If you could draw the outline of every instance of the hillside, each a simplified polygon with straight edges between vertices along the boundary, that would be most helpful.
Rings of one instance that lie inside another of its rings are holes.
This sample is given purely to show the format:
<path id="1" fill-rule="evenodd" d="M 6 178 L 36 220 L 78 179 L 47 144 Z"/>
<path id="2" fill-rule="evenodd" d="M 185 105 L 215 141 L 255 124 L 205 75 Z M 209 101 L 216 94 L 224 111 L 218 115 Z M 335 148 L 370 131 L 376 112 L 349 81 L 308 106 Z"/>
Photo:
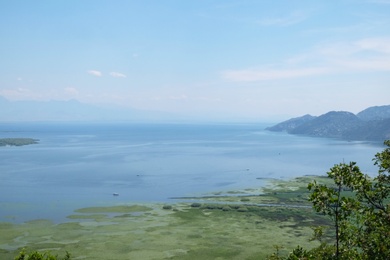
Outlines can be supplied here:
<path id="1" fill-rule="evenodd" d="M 358 113 L 357 116 L 358 117 L 362 120 L 367 121 L 378 120 L 390 118 L 390 105 L 386 105 L 388 106 L 378 106 L 370 107 Z"/>
<path id="2" fill-rule="evenodd" d="M 287 131 L 287 132 L 291 131 L 301 125 L 317 117 L 313 116 L 312 116 L 308 114 L 303 116 L 289 119 L 289 120 L 282 122 L 274 126 L 270 127 L 267 128 L 267 130 L 278 132 L 281 131 Z"/>
<path id="3" fill-rule="evenodd" d="M 377 106 L 368 108 L 360 112 L 356 115 L 350 112 L 342 111 L 332 111 L 317 117 L 307 115 L 297 118 L 293 118 L 266 129 L 270 131 L 284 131 L 291 134 L 312 136 L 317 137 L 339 138 L 347 140 L 362 140 L 383 141 L 390 138 L 390 105 L 385 106 Z"/>
<path id="4" fill-rule="evenodd" d="M 290 131 L 291 134 L 298 134 L 314 136 L 323 137 L 331 137 L 338 138 L 343 137 L 344 133 L 351 129 L 358 128 L 361 124 L 361 120 L 357 116 L 352 113 L 348 112 L 338 112 L 332 111 L 311 120 L 298 126 Z"/>

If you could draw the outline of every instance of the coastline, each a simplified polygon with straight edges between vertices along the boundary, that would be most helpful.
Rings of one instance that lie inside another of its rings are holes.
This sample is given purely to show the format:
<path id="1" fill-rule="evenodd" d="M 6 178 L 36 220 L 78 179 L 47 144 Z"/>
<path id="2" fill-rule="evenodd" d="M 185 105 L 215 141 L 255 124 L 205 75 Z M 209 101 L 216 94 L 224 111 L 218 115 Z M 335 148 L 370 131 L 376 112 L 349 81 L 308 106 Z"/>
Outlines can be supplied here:
<path id="1" fill-rule="evenodd" d="M 36 144 L 40 141 L 38 139 L 30 138 L 0 138 L 0 147 L 5 146 L 22 146 Z"/>

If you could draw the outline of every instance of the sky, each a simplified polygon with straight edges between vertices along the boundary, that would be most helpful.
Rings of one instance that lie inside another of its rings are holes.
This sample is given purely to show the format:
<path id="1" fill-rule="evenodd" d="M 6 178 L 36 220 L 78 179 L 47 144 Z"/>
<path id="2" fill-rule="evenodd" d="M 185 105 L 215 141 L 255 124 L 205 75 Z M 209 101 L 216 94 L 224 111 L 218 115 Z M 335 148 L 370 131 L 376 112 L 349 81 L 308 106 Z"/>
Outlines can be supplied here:
<path id="1" fill-rule="evenodd" d="M 129 0 L 125 1 L 95 0 L 35 0 L 0 0 L 0 96 L 12 101 L 23 100 L 45 101 L 52 100 L 75 100 L 84 103 L 108 107 L 120 107 L 172 113 L 190 117 L 248 119 L 287 118 L 306 114 L 319 115 L 332 110 L 358 112 L 369 106 L 390 105 L 390 0 L 330 0 L 316 1 L 308 0 L 294 1 L 288 0 L 270 1 L 248 0 Z"/>

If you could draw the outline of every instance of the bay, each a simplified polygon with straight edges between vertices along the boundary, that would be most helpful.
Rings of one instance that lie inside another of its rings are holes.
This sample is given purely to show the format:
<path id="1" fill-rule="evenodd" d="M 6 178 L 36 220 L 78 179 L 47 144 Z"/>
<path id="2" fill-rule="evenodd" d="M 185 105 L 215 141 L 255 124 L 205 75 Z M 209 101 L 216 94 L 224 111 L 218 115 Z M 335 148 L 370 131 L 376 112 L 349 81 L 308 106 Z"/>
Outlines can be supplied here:
<path id="1" fill-rule="evenodd" d="M 375 154 L 383 149 L 382 144 L 365 142 L 352 142 L 323 138 L 315 138 L 270 132 L 263 129 L 270 124 L 171 124 L 107 123 L 1 123 L 0 127 L 0 138 L 13 137 L 26 137 L 40 139 L 39 144 L 17 147 L 0 147 L 0 221 L 19 222 L 42 218 L 57 221 L 63 221 L 77 208 L 93 206 L 106 206 L 126 203 L 173 202 L 172 197 L 198 196 L 213 192 L 263 187 L 268 179 L 288 179 L 305 175 L 323 175 L 335 164 L 342 162 L 356 161 L 361 169 L 368 174 L 373 175 L 378 171 L 371 161 Z M 112 196 L 115 192 L 120 196 Z"/>

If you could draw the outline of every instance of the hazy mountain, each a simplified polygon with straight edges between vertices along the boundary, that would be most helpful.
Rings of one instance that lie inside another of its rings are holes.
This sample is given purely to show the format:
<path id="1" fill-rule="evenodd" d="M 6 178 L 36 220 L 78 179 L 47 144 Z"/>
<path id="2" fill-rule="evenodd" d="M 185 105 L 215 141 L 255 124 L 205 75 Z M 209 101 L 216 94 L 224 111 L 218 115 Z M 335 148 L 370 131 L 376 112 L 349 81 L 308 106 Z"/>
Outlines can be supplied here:
<path id="1" fill-rule="evenodd" d="M 344 111 L 332 111 L 317 117 L 306 115 L 302 117 L 294 118 L 288 120 L 271 127 L 267 128 L 267 130 L 274 131 L 285 131 L 291 134 L 304 135 L 318 137 L 340 138 L 350 140 L 375 140 L 382 141 L 390 138 L 390 106 L 378 106 L 365 109 L 356 115 L 352 113 Z"/>
<path id="2" fill-rule="evenodd" d="M 357 116 L 361 119 L 365 121 L 377 120 L 390 118 L 390 105 L 385 105 L 387 106 L 378 106 L 370 107 L 358 113 Z"/>
<path id="3" fill-rule="evenodd" d="M 144 111 L 127 108 L 111 108 L 103 107 L 82 103 L 76 100 L 62 101 L 10 101 L 0 96 L 0 121 L 104 121 L 108 120 L 112 121 L 117 120 L 143 121 L 148 120 L 160 120 L 163 118 L 168 118 L 171 116 L 163 113 Z"/>
<path id="4" fill-rule="evenodd" d="M 290 131 L 291 134 L 298 134 L 314 136 L 323 137 L 333 137 L 338 138 L 343 137 L 345 132 L 360 126 L 362 123 L 358 117 L 352 113 L 343 111 L 335 112 L 337 111 L 331 111 L 316 118 L 300 125 Z"/>
<path id="5" fill-rule="evenodd" d="M 303 116 L 289 119 L 289 120 L 282 122 L 274 126 L 266 128 L 266 130 L 274 131 L 278 132 L 281 131 L 285 131 L 289 132 L 301 125 L 316 118 L 315 116 L 312 116 L 308 114 Z"/>
<path id="6" fill-rule="evenodd" d="M 382 141 L 386 140 L 390 140 L 390 118 L 386 118 L 388 119 L 374 120 L 370 120 L 372 121 L 362 123 L 359 127 L 352 128 L 349 130 L 345 131 L 342 137 L 343 139 L 352 140 L 378 140 Z"/>

